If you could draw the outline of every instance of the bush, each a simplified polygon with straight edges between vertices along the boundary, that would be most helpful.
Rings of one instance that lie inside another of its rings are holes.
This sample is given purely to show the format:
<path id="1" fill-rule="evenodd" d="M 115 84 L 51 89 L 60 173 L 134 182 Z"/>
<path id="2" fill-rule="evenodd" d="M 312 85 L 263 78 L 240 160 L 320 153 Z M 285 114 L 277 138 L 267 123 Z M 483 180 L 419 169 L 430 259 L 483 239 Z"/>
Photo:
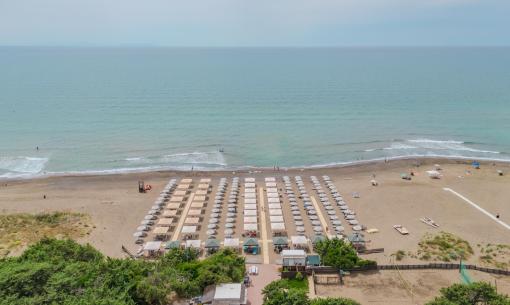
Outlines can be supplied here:
<path id="1" fill-rule="evenodd" d="M 488 283 L 482 282 L 477 282 L 466 285 L 462 284 L 455 284 L 449 287 L 441 289 L 441 295 L 426 305 L 461 305 L 476 304 L 499 305 L 510 305 L 510 298 L 505 295 L 498 294 L 495 288 Z"/>
<path id="2" fill-rule="evenodd" d="M 334 267 L 341 269 L 350 269 L 358 267 L 375 266 L 376 262 L 368 260 L 364 260 L 359 257 L 355 249 L 351 244 L 339 239 L 336 238 L 332 239 L 327 239 L 323 241 L 318 242 L 315 247 L 316 250 L 320 255 L 324 265 Z"/>
<path id="3" fill-rule="evenodd" d="M 304 277 L 302 273 L 301 272 L 297 272 L 295 276 L 295 279 L 301 281 L 305 278 Z"/>
<path id="4" fill-rule="evenodd" d="M 190 297 L 199 295 L 207 285 L 228 282 L 241 282 L 245 271 L 244 259 L 231 251 L 221 251 L 199 262 L 195 251 L 176 249 L 169 251 L 162 259 L 151 261 L 107 258 L 89 245 L 83 246 L 69 240 L 44 239 L 26 250 L 20 257 L 0 260 L 0 304 L 67 304 L 90 305 L 94 304 L 116 305 L 127 304 L 131 305 L 168 304 L 170 295 L 174 293 L 183 297 Z"/>

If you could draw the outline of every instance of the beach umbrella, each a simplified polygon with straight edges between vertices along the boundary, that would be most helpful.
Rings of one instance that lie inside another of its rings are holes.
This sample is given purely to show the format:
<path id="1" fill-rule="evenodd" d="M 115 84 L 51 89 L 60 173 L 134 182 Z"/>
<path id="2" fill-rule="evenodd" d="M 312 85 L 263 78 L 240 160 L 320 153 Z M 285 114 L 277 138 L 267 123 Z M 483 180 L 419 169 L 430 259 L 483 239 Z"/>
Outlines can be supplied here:
<path id="1" fill-rule="evenodd" d="M 313 229 L 314 232 L 322 232 L 323 230 L 321 226 L 314 226 Z"/>
<path id="2" fill-rule="evenodd" d="M 232 223 L 226 223 L 225 226 L 225 228 L 233 228 L 236 226 Z"/>
<path id="3" fill-rule="evenodd" d="M 295 221 L 299 221 L 302 220 L 302 216 L 300 215 L 294 215 L 293 218 Z"/>
<path id="4" fill-rule="evenodd" d="M 236 213 L 229 212 L 229 214 L 228 212 L 226 216 L 229 217 L 236 217 Z"/>
<path id="5" fill-rule="evenodd" d="M 316 220 L 312 220 L 314 221 L 311 221 L 311 224 L 314 226 L 319 226 L 321 224 L 320 221 Z"/>
<path id="6" fill-rule="evenodd" d="M 338 225 L 338 226 L 342 224 L 341 221 L 337 220 L 336 220 L 332 221 L 333 226 L 334 225 Z"/>
<path id="7" fill-rule="evenodd" d="M 295 225 L 298 226 L 304 226 L 304 223 L 301 221 L 295 221 Z"/>
<path id="8" fill-rule="evenodd" d="M 353 215 L 346 215 L 345 218 L 347 220 L 354 220 L 355 218 L 355 216 Z"/>
<path id="9" fill-rule="evenodd" d="M 212 211 L 214 213 L 218 213 L 222 211 L 218 208 L 213 208 Z"/>
<path id="10" fill-rule="evenodd" d="M 292 211 L 292 215 L 300 215 L 300 212 L 298 211 Z"/>
<path id="11" fill-rule="evenodd" d="M 318 218 L 318 216 L 314 215 L 310 215 L 307 217 L 311 220 L 317 220 Z"/>
<path id="12" fill-rule="evenodd" d="M 147 235 L 146 233 L 142 231 L 137 231 L 139 232 L 135 232 L 133 235 L 133 237 L 138 238 L 143 237 Z"/>
<path id="13" fill-rule="evenodd" d="M 215 224 L 208 224 L 207 227 L 209 229 L 213 229 L 217 228 L 217 225 Z"/>
<path id="14" fill-rule="evenodd" d="M 143 218 L 146 220 L 153 220 L 157 218 L 156 216 L 152 215 L 147 215 Z"/>
<path id="15" fill-rule="evenodd" d="M 302 226 L 297 226 L 296 229 L 297 232 L 304 232 L 305 230 L 306 229 Z"/>
<path id="16" fill-rule="evenodd" d="M 152 225 L 155 223 L 151 220 L 149 220 L 145 219 L 141 221 L 141 224 L 144 225 Z"/>
<path id="17" fill-rule="evenodd" d="M 231 217 L 227 217 L 229 218 L 226 218 L 226 223 L 234 223 L 235 222 L 235 218 Z"/>
<path id="18" fill-rule="evenodd" d="M 137 226 L 137 231 L 147 231 L 151 228 L 145 225 L 143 225 L 138 227 Z"/>
<path id="19" fill-rule="evenodd" d="M 228 212 L 236 212 L 236 208 L 228 208 Z"/>
<path id="20" fill-rule="evenodd" d="M 221 215 L 218 213 L 211 213 L 210 216 L 212 218 L 217 218 Z"/>
<path id="21" fill-rule="evenodd" d="M 330 210 L 326 212 L 328 213 L 326 214 L 331 215 L 335 215 L 336 212 L 332 210 Z"/>
<path id="22" fill-rule="evenodd" d="M 225 228 L 224 233 L 226 236 L 230 236 L 234 234 L 234 230 L 232 229 L 226 229 Z"/>
<path id="23" fill-rule="evenodd" d="M 215 224 L 219 222 L 217 218 L 213 218 L 209 219 L 209 224 Z"/>
<path id="24" fill-rule="evenodd" d="M 213 235 L 217 234 L 216 233 L 216 230 L 210 229 L 206 231 L 206 234 L 210 236 Z"/>
<path id="25" fill-rule="evenodd" d="M 352 230 L 355 231 L 361 231 L 362 229 L 363 228 L 359 225 L 356 225 L 352 227 Z"/>
<path id="26" fill-rule="evenodd" d="M 329 216 L 330 220 L 337 220 L 338 218 L 338 216 L 336 215 L 331 215 Z"/>
<path id="27" fill-rule="evenodd" d="M 336 226 L 335 229 L 336 232 L 343 232 L 345 230 L 343 226 Z"/>
<path id="28" fill-rule="evenodd" d="M 360 223 L 358 221 L 354 219 L 355 220 L 348 220 L 348 223 L 351 225 L 357 225 Z"/>

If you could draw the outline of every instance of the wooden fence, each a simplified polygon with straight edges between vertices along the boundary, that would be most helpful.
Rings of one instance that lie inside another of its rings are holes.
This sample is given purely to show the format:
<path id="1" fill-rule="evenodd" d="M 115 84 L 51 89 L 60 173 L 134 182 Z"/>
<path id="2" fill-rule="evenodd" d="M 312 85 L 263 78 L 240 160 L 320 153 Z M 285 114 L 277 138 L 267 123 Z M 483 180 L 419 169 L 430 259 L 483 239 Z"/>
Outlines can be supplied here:
<path id="1" fill-rule="evenodd" d="M 460 264 L 446 263 L 430 263 L 428 264 L 392 265 L 381 265 L 367 266 L 359 268 L 348 269 L 344 269 L 341 271 L 356 272 L 376 271 L 381 270 L 392 270 L 396 269 L 403 270 L 436 269 L 450 270 L 454 269 L 458 270 L 460 268 Z M 463 265 L 464 269 L 474 270 L 487 273 L 510 276 L 510 271 L 506 270 L 482 267 L 474 265 L 467 265 Z M 313 272 L 320 274 L 330 274 L 335 273 L 339 274 L 340 270 L 336 268 L 325 266 L 318 266 L 314 267 L 307 267 L 307 274 L 311 274 Z"/>

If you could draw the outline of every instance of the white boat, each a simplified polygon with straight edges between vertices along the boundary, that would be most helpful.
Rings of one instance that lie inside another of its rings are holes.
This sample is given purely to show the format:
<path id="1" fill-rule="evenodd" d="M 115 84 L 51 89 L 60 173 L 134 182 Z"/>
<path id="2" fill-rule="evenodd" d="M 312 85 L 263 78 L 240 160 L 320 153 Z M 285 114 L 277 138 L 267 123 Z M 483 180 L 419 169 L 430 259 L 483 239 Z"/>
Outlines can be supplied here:
<path id="1" fill-rule="evenodd" d="M 395 225 L 392 227 L 400 233 L 400 234 L 404 235 L 408 235 L 409 233 L 410 232 L 406 228 L 401 225 Z"/>
<path id="2" fill-rule="evenodd" d="M 420 221 L 421 221 L 426 224 L 435 228 L 437 228 L 440 226 L 436 223 L 431 218 L 425 217 L 421 218 L 420 217 Z"/>

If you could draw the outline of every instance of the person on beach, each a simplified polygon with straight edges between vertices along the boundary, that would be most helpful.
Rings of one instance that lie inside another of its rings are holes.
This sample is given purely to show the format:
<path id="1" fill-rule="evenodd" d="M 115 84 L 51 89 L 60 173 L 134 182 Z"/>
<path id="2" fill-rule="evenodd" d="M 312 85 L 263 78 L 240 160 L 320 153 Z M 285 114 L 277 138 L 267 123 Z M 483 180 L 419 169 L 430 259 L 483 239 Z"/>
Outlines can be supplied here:
<path id="1" fill-rule="evenodd" d="M 496 215 L 497 220 L 498 219 L 500 218 L 500 214 L 498 212 Z"/>

